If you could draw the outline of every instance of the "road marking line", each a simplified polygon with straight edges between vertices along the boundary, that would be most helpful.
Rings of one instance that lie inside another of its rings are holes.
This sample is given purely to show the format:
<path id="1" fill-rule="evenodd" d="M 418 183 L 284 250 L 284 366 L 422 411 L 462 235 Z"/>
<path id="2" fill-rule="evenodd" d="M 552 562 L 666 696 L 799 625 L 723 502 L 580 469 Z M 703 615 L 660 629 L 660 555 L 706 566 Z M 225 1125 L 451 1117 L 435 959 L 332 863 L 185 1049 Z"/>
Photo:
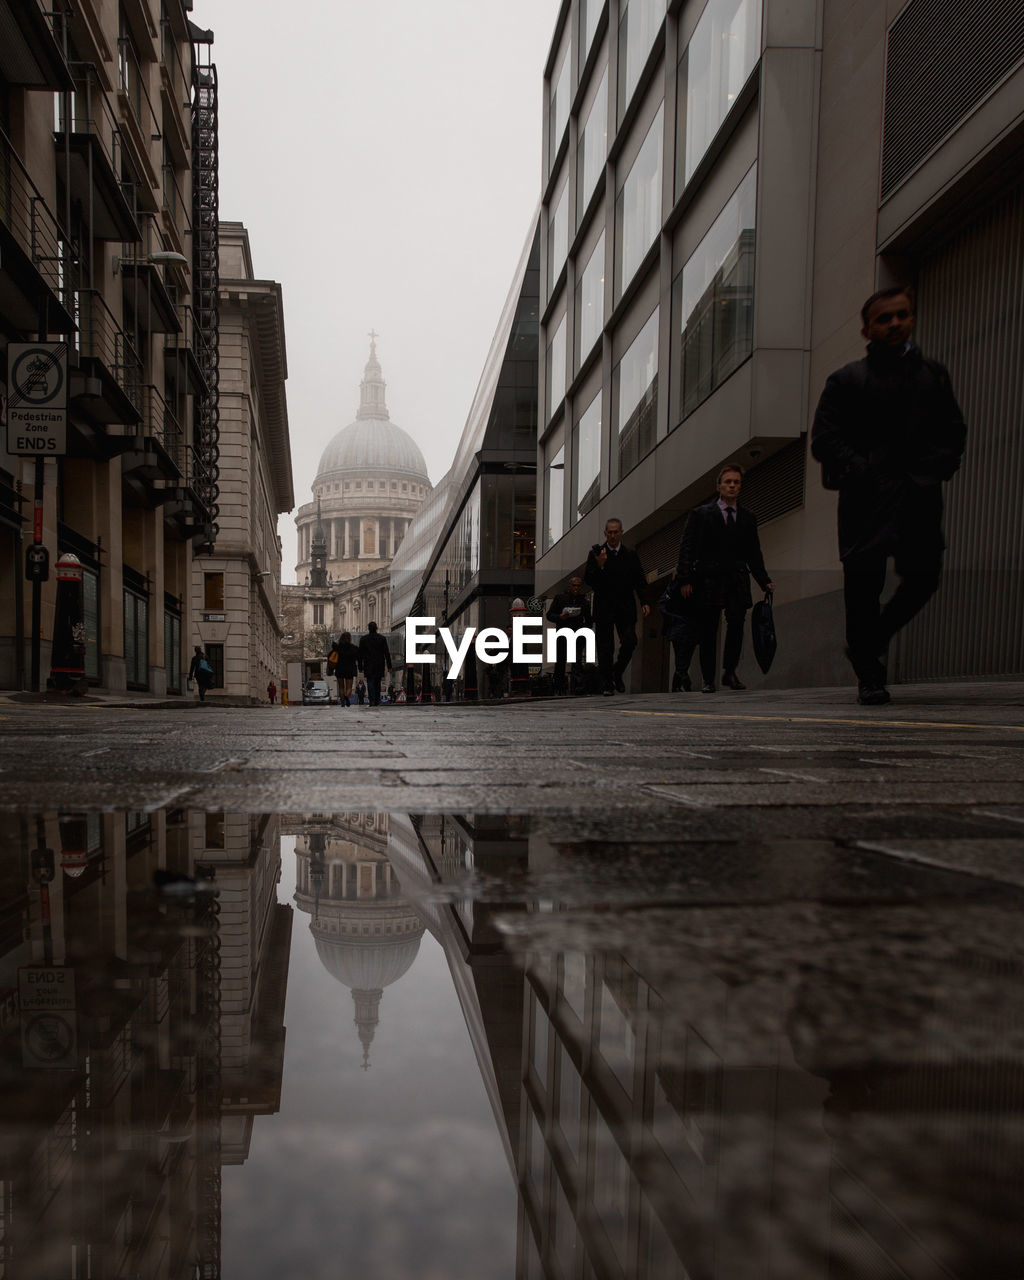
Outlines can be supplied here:
<path id="1" fill-rule="evenodd" d="M 763 715 L 724 713 L 690 713 L 670 711 L 646 711 L 622 709 L 615 713 L 624 715 L 698 719 L 702 721 L 729 720 L 766 722 L 803 723 L 866 726 L 882 726 L 910 729 L 919 728 L 970 729 L 992 730 L 1003 729 L 1024 733 L 1024 725 L 986 722 L 979 724 L 968 722 L 895 721 L 891 720 L 783 715 Z M 595 708 L 590 708 L 591 713 L 602 714 Z"/>

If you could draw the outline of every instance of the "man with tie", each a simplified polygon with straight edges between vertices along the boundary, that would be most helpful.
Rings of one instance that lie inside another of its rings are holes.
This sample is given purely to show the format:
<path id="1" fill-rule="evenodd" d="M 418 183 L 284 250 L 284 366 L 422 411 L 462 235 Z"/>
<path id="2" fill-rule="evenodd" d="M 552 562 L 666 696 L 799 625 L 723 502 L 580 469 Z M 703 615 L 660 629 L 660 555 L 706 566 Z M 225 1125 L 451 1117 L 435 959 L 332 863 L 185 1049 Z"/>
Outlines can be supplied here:
<path id="1" fill-rule="evenodd" d="M 763 591 L 774 591 L 774 585 L 766 570 L 753 513 L 737 504 L 744 473 L 738 465 L 728 464 L 720 470 L 716 483 L 718 498 L 694 509 L 687 520 L 680 547 L 676 574 L 682 598 L 693 603 L 696 616 L 695 642 L 699 644 L 704 693 L 714 693 L 719 618 L 724 610 L 726 622 L 722 684 L 737 691 L 745 688 L 735 673 L 741 653 L 745 616 L 752 603 L 749 578 L 752 573 Z"/>
<path id="2" fill-rule="evenodd" d="M 585 581 L 593 590 L 593 609 L 598 665 L 604 696 L 625 691 L 623 675 L 637 645 L 636 624 L 637 615 L 635 597 L 640 597 L 642 615 L 647 618 L 651 607 L 645 602 L 647 580 L 636 552 L 622 543 L 622 520 L 611 518 L 605 523 L 605 544 L 595 544 L 589 554 L 585 571 Z M 620 640 L 618 656 L 614 654 L 615 632 Z"/>

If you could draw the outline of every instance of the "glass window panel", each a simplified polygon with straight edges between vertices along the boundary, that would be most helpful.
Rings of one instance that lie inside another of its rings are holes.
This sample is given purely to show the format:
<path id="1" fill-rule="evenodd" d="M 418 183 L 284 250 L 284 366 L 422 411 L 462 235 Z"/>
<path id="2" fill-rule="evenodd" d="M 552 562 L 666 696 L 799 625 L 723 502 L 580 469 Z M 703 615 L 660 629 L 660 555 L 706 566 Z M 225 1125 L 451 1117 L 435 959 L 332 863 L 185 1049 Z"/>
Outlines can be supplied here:
<path id="1" fill-rule="evenodd" d="M 620 21 L 619 32 L 619 61 L 618 118 L 620 122 L 636 87 L 666 10 L 665 0 L 629 0 Z"/>
<path id="2" fill-rule="evenodd" d="M 633 1074 L 636 1051 L 636 1038 L 633 1030 L 607 985 L 602 983 L 600 992 L 601 998 L 599 1046 L 603 1058 L 615 1074 L 624 1090 L 630 1095 L 633 1090 Z"/>
<path id="3" fill-rule="evenodd" d="M 568 251 L 568 184 L 565 183 L 550 214 L 548 241 L 548 287 L 550 292 L 565 261 Z"/>
<path id="4" fill-rule="evenodd" d="M 752 166 L 736 191 L 675 280 L 674 297 L 679 323 L 679 341 L 676 356 L 679 392 L 678 418 L 685 418 L 750 355 L 752 348 L 756 187 L 756 166 Z"/>
<path id="5" fill-rule="evenodd" d="M 546 522 L 544 546 L 545 552 L 562 537 L 564 531 L 565 457 L 564 444 L 560 443 L 557 450 L 547 463 L 545 469 L 546 507 Z"/>
<path id="6" fill-rule="evenodd" d="M 582 1086 L 580 1076 L 565 1046 L 560 1046 L 559 1054 L 560 1058 L 559 1098 L 558 1109 L 560 1128 L 573 1158 L 578 1161 L 580 1157 L 580 1116 L 582 1101 Z"/>
<path id="7" fill-rule="evenodd" d="M 572 522 L 576 522 L 596 505 L 601 495 L 600 480 L 601 436 L 601 396 L 599 392 L 573 428 L 573 455 L 574 495 L 572 507 Z"/>
<path id="8" fill-rule="evenodd" d="M 657 235 L 661 222 L 661 195 L 662 105 L 658 111 L 619 194 L 616 204 L 616 253 L 615 296 L 618 301 Z"/>
<path id="9" fill-rule="evenodd" d="M 580 368 L 601 334 L 604 322 L 605 248 L 605 235 L 603 231 L 577 284 L 576 293 L 576 369 Z"/>
<path id="10" fill-rule="evenodd" d="M 559 67 L 552 78 L 552 85 L 549 118 L 549 163 L 553 165 L 569 117 L 570 97 L 569 88 L 570 60 L 568 56 L 568 43 L 563 50 Z"/>
<path id="11" fill-rule="evenodd" d="M 679 82 L 679 113 L 678 144 L 682 151 L 680 188 L 689 181 L 760 56 L 761 0 L 710 0 L 681 59 Z"/>
<path id="12" fill-rule="evenodd" d="M 607 152 L 608 68 L 605 67 L 600 84 L 580 134 L 577 153 L 577 224 L 581 221 L 605 165 Z"/>
<path id="13" fill-rule="evenodd" d="M 99 602 L 98 575 L 86 567 L 83 571 L 83 589 L 85 636 L 86 645 L 84 671 L 86 678 L 98 679 L 100 674 L 99 657 Z"/>
<path id="14" fill-rule="evenodd" d="M 567 330 L 566 317 L 563 316 L 556 329 L 547 350 L 546 375 L 547 418 L 550 419 L 564 398 L 566 387 L 567 361 Z"/>
<path id="15" fill-rule="evenodd" d="M 656 435 L 659 315 L 656 309 L 613 371 L 612 384 L 612 416 L 617 442 L 615 479 L 623 477 L 653 448 Z"/>
<path id="16" fill-rule="evenodd" d="M 590 49 L 604 5 L 604 0 L 580 0 L 580 66 L 583 67 Z"/>

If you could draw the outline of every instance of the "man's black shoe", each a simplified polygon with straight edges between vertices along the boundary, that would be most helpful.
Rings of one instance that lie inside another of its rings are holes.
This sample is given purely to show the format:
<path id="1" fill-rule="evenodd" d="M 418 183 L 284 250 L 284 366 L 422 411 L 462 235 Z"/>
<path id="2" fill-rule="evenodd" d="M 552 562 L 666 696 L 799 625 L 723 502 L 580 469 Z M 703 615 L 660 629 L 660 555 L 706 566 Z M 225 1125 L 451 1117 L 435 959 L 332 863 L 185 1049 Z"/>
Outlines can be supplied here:
<path id="1" fill-rule="evenodd" d="M 683 675 L 677 672 L 673 675 L 671 687 L 671 692 L 678 692 L 682 691 L 689 692 L 692 690 L 692 684 L 688 675 Z"/>
<path id="2" fill-rule="evenodd" d="M 615 692 L 615 687 L 611 684 L 606 684 L 602 690 L 603 696 L 613 696 Z"/>
<path id="3" fill-rule="evenodd" d="M 722 677 L 722 685 L 735 690 L 745 690 L 746 686 L 740 681 L 734 672 L 725 672 Z"/>
<path id="4" fill-rule="evenodd" d="M 875 685 L 860 683 L 858 691 L 858 704 L 870 706 L 883 705 L 891 702 L 891 696 L 887 688 L 883 685 Z"/>
<path id="5" fill-rule="evenodd" d="M 717 692 L 713 683 L 708 682 L 703 685 L 701 692 L 705 694 L 712 694 Z"/>
<path id="6" fill-rule="evenodd" d="M 614 687 L 617 692 L 621 693 L 625 693 L 625 686 L 621 676 L 616 676 L 614 680 Z"/>

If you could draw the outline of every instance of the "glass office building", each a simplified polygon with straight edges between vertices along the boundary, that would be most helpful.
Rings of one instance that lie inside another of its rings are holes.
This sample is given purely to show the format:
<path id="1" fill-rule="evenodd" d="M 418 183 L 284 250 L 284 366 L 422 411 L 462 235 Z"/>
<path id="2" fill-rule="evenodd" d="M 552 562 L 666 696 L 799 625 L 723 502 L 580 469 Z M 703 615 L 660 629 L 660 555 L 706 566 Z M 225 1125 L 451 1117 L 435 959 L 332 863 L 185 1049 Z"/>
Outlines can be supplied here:
<path id="1" fill-rule="evenodd" d="M 779 685 L 849 682 L 842 646 L 841 573 L 836 551 L 834 499 L 807 465 L 809 429 L 824 380 L 832 370 L 863 355 L 859 306 L 877 288 L 899 281 L 918 286 L 921 347 L 949 365 L 971 430 L 967 461 L 948 494 L 947 610 L 938 602 L 902 636 L 890 664 L 895 677 L 1018 672 L 1024 647 L 1020 513 L 1022 392 L 1009 352 L 1020 349 L 1024 318 L 1006 299 L 1021 296 L 1024 214 L 1019 159 L 1024 143 L 1024 22 L 996 46 L 986 34 L 1003 26 L 1004 7 L 990 0 L 970 12 L 922 0 L 888 6 L 819 0 L 799 7 L 774 0 L 574 0 L 562 6 L 546 63 L 541 230 L 538 593 L 548 597 L 580 569 L 609 516 L 619 517 L 648 574 L 652 603 L 674 568 L 686 515 L 712 495 L 720 466 L 738 462 L 747 472 L 741 500 L 756 513 L 785 641 L 769 679 Z M 668 648 L 654 619 L 648 622 L 627 678 L 633 690 L 668 688 Z M 998 456 L 998 521 L 985 518 L 983 488 Z M 967 47 L 980 49 L 977 65 L 962 66 Z"/>

